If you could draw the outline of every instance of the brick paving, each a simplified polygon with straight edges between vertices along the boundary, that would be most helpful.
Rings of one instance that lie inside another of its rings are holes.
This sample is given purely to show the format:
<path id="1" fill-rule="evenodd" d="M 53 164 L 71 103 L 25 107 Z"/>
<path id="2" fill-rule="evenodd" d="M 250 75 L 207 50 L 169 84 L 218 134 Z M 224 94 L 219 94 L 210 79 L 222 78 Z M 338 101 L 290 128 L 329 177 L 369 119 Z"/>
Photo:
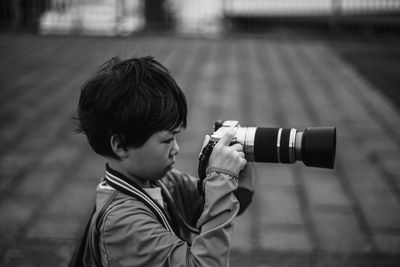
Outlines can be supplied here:
<path id="1" fill-rule="evenodd" d="M 337 162 L 335 171 L 305 167 L 301 162 L 291 165 L 255 164 L 257 178 L 257 192 L 253 204 L 245 214 L 236 220 L 231 266 L 400 266 L 400 117 L 392 105 L 378 91 L 322 41 L 261 38 L 241 38 L 207 39 L 146 36 L 132 38 L 42 37 L 31 35 L 0 35 L 0 148 L 0 266 L 64 266 L 70 257 L 74 242 L 92 205 L 95 187 L 102 174 L 104 161 L 91 152 L 84 138 L 74 133 L 71 117 L 76 107 L 80 84 L 100 63 L 114 55 L 127 56 L 154 55 L 170 69 L 186 93 L 189 105 L 189 125 L 180 138 L 181 155 L 176 167 L 195 175 L 197 164 L 196 158 L 204 135 L 210 132 L 215 119 L 239 119 L 243 125 L 295 127 L 301 130 L 308 126 L 335 125 L 338 131 Z"/>

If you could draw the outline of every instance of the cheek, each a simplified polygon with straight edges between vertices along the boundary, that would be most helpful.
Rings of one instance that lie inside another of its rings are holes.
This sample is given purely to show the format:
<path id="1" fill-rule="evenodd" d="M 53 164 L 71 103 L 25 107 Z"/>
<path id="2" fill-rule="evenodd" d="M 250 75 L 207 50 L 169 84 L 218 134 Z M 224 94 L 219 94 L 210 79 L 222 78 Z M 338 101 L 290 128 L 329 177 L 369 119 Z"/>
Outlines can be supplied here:
<path id="1" fill-rule="evenodd" d="M 160 146 L 160 147 L 150 152 L 151 158 L 153 159 L 148 159 L 154 162 L 152 163 L 156 165 L 160 163 L 161 163 L 167 159 L 169 159 L 168 158 L 170 154 L 170 150 L 169 146 Z"/>
<path id="2" fill-rule="evenodd" d="M 162 164 L 166 161 L 167 161 L 170 156 L 173 146 L 169 144 L 157 143 L 154 144 L 152 143 L 147 146 L 142 147 L 136 158 L 141 162 L 142 166 L 156 166 Z"/>

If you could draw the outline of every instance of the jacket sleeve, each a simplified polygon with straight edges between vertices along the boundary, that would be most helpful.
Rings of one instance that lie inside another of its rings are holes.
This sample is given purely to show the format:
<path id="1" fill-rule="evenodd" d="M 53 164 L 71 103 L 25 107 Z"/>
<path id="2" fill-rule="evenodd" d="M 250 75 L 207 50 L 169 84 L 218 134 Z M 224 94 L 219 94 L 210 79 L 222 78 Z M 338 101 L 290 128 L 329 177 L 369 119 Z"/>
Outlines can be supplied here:
<path id="1" fill-rule="evenodd" d="M 135 203 L 125 203 L 117 206 L 109 211 L 102 224 L 100 239 L 100 247 L 103 264 L 109 266 L 228 266 L 231 243 L 231 237 L 233 229 L 233 221 L 239 210 L 239 204 L 233 192 L 238 188 L 238 181 L 225 173 L 210 172 L 204 182 L 205 194 L 204 208 L 197 222 L 197 226 L 201 233 L 194 238 L 191 246 L 163 227 L 152 212 L 141 202 L 132 199 Z"/>

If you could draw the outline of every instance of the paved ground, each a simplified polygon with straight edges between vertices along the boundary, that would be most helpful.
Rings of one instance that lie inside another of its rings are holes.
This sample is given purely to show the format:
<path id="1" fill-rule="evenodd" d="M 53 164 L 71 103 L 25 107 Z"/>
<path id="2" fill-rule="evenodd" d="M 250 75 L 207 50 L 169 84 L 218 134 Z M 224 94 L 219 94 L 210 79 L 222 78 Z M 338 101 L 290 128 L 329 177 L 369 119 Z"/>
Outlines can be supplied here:
<path id="1" fill-rule="evenodd" d="M 30 35 L 1 35 L 0 42 L 0 266 L 64 266 L 70 257 L 74 242 L 92 205 L 95 186 L 102 174 L 103 160 L 91 153 L 84 138 L 74 133 L 71 117 L 76 106 L 80 83 L 103 61 L 114 55 L 127 56 L 152 54 L 168 67 L 186 92 L 190 108 L 188 129 L 180 137 L 181 155 L 177 167 L 194 174 L 197 163 L 196 158 L 204 134 L 209 133 L 215 119 L 238 119 L 245 125 L 295 127 L 301 130 L 308 126 L 335 125 L 338 131 L 337 162 L 335 170 L 309 168 L 300 163 L 292 165 L 257 164 L 257 193 L 251 208 L 237 220 L 231 266 L 400 266 L 400 114 L 377 90 L 321 41 L 257 38 L 229 38 L 220 40 L 192 39 L 147 36 L 123 39 L 56 37 L 41 37 Z"/>
<path id="2" fill-rule="evenodd" d="M 400 83 L 400 50 L 399 39 L 384 39 L 384 41 L 367 41 L 362 39 L 356 40 L 348 40 L 344 41 L 342 37 L 342 40 L 337 42 L 331 42 L 331 46 L 347 61 L 352 65 L 375 86 L 385 94 L 395 105 L 400 112 L 400 92 L 397 87 Z"/>

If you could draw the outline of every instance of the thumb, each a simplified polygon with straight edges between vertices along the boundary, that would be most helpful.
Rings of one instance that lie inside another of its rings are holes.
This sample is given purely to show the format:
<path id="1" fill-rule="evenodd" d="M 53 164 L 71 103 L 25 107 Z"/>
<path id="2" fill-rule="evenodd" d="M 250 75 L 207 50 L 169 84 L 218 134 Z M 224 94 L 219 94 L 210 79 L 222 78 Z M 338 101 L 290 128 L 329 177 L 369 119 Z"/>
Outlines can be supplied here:
<path id="1" fill-rule="evenodd" d="M 222 137 L 219 142 L 221 144 L 225 146 L 229 146 L 230 143 L 233 138 L 234 138 L 236 131 L 235 132 L 235 127 L 231 126 L 233 127 L 230 127 Z"/>

